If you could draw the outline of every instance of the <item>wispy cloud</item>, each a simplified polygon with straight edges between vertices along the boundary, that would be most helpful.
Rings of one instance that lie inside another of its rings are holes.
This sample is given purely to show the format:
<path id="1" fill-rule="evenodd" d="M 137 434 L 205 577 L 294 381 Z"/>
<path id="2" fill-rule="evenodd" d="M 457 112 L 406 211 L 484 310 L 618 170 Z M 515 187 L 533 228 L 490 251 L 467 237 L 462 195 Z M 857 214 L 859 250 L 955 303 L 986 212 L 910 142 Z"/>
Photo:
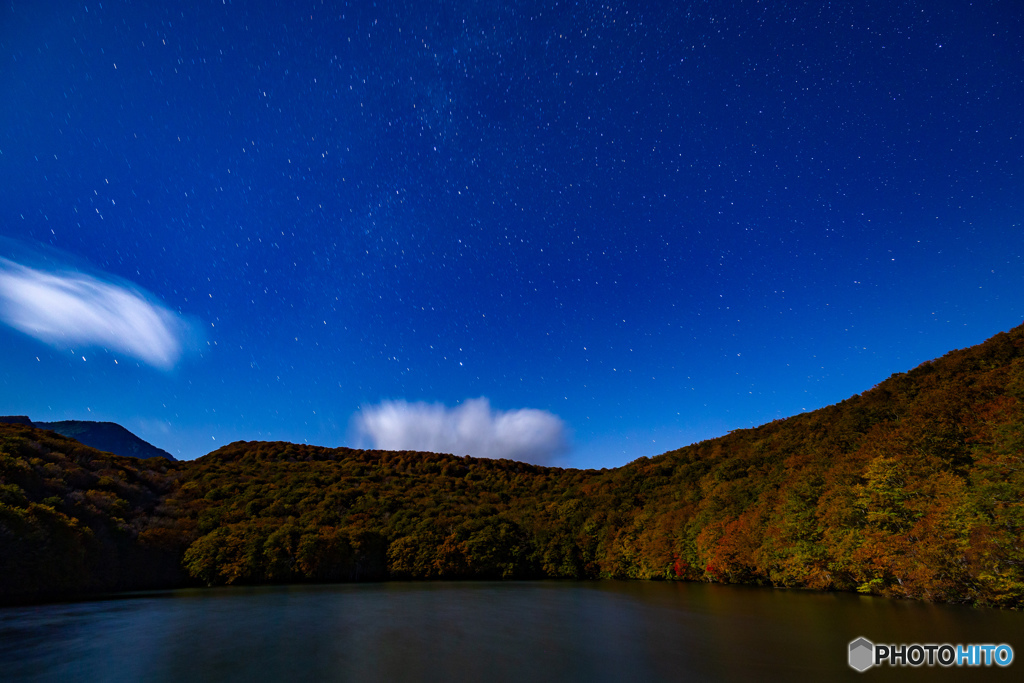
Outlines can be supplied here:
<path id="1" fill-rule="evenodd" d="M 534 409 L 503 411 L 493 410 L 486 398 L 466 400 L 462 405 L 450 408 L 441 404 L 411 403 L 404 401 L 386 401 L 374 406 L 363 407 L 353 420 L 361 437 L 370 441 L 375 448 L 390 450 L 418 450 L 493 458 L 503 458 L 540 464 L 550 464 L 568 449 L 567 431 L 563 420 L 550 412 Z"/>
<path id="2" fill-rule="evenodd" d="M 171 369 L 181 356 L 189 325 L 179 316 L 139 289 L 128 284 L 73 270 L 45 269 L 26 266 L 0 256 L 0 319 L 9 326 L 55 347 L 96 346 L 120 352 L 161 369 Z"/>

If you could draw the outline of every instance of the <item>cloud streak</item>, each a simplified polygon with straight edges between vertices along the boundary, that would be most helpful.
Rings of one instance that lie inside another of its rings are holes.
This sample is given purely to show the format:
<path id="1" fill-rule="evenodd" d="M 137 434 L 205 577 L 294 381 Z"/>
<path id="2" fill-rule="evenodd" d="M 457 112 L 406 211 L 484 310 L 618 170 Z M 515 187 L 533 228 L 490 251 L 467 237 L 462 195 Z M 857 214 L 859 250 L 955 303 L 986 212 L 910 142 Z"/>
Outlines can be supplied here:
<path id="1" fill-rule="evenodd" d="M 120 352 L 160 369 L 170 370 L 181 357 L 189 326 L 181 317 L 136 288 L 73 270 L 47 270 L 31 267 L 0 257 L 0 319 L 9 326 L 54 347 L 95 346 Z"/>
<path id="2" fill-rule="evenodd" d="M 492 458 L 502 458 L 539 464 L 550 464 L 568 450 L 567 430 L 563 421 L 551 412 L 534 409 L 503 411 L 493 410 L 486 398 L 468 400 L 458 406 L 450 408 L 441 404 L 411 403 L 404 401 L 385 401 L 377 405 L 364 407 L 353 419 L 361 439 L 368 439 L 374 448 L 389 450 L 417 450 Z"/>

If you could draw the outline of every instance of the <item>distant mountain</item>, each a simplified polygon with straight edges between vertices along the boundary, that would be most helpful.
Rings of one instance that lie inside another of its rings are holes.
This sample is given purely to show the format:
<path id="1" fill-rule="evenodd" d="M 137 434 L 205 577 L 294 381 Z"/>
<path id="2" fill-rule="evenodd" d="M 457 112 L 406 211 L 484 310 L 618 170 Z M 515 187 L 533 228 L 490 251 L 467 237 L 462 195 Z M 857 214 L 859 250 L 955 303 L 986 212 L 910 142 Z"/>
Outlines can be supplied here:
<path id="1" fill-rule="evenodd" d="M 84 421 L 74 420 L 51 422 L 33 422 L 26 416 L 0 416 L 0 423 L 21 424 L 49 430 L 78 441 L 88 446 L 122 456 L 142 459 L 160 457 L 173 461 L 176 459 L 167 452 L 148 443 L 120 425 L 112 422 Z"/>

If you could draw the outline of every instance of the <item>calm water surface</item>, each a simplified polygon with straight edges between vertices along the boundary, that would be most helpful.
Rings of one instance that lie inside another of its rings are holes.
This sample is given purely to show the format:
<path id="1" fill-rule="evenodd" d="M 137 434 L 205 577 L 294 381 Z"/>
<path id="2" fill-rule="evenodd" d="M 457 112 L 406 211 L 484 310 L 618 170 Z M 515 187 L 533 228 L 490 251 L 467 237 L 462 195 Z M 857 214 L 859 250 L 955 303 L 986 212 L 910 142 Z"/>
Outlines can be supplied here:
<path id="1" fill-rule="evenodd" d="M 916 680 L 1019 679 L 1024 672 L 1024 614 L 931 605 L 854 596 L 697 584 L 634 582 L 409 583 L 184 590 L 128 596 L 102 601 L 0 609 L 0 679 L 7 681 L 326 681 L 773 681 L 856 679 Z M 1017 661 L 1005 669 L 872 669 L 860 675 L 846 667 L 846 644 L 859 635 L 875 642 L 993 642 L 1013 645 Z"/>

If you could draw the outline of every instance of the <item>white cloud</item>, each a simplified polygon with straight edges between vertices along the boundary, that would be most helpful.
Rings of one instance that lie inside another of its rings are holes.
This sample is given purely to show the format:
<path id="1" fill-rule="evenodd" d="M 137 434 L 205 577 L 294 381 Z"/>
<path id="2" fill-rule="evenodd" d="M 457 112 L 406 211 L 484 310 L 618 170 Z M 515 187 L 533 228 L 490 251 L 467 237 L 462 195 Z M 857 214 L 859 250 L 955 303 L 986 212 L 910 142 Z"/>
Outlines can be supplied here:
<path id="1" fill-rule="evenodd" d="M 0 321 L 43 342 L 56 347 L 95 346 L 121 352 L 160 369 L 171 369 L 181 356 L 188 326 L 180 316 L 158 303 L 142 291 L 78 271 L 44 270 L 31 267 L 0 257 Z"/>
<path id="2" fill-rule="evenodd" d="M 560 418 L 550 412 L 534 409 L 504 411 L 492 410 L 487 398 L 466 400 L 462 405 L 450 408 L 441 404 L 411 403 L 404 401 L 385 401 L 378 405 L 365 407 L 353 418 L 360 437 L 369 440 L 374 448 L 389 450 L 416 450 L 491 458 L 503 458 L 540 464 L 549 464 L 568 449 L 567 429 Z"/>

